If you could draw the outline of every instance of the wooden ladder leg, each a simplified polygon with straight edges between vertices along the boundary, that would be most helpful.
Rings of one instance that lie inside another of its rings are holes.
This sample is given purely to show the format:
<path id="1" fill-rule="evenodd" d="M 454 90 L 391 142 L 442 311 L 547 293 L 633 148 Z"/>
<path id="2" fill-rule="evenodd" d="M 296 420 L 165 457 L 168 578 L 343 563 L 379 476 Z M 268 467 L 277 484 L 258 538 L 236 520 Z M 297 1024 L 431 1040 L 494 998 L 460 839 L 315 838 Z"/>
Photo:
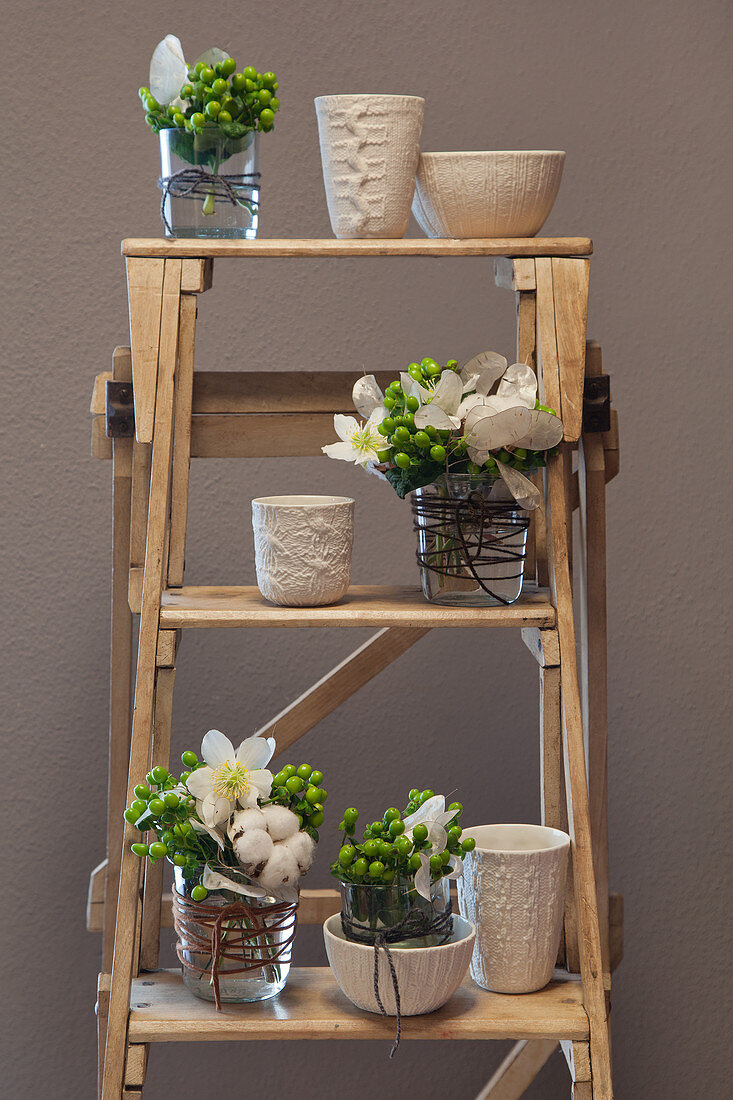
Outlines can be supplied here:
<path id="1" fill-rule="evenodd" d="M 132 439 L 121 437 L 113 440 L 113 518 L 110 662 L 108 799 L 107 824 L 107 862 L 104 887 L 102 971 L 109 974 L 112 966 L 115 918 L 123 831 L 130 735 L 132 675 L 132 616 L 128 602 L 128 552 L 130 536 L 132 470 Z M 126 348 L 117 348 L 114 353 L 113 380 L 131 382 L 131 360 Z"/>
<path id="2" fill-rule="evenodd" d="M 593 861 L 584 742 L 578 677 L 572 593 L 569 570 L 565 464 L 569 459 L 569 442 L 564 442 L 559 454 L 549 460 L 547 474 L 550 521 L 551 575 L 560 646 L 564 739 L 564 758 L 569 827 L 572 843 L 573 873 L 578 920 L 580 967 L 585 1007 L 589 1020 L 593 1100 L 612 1100 L 612 1092 L 609 1035 Z M 567 441 L 577 440 L 581 427 L 588 280 L 587 261 L 536 259 L 537 309 L 542 382 L 547 403 L 561 412 Z M 583 346 L 579 364 L 577 347 Z M 578 263 L 585 266 L 567 268 Z"/>
<path id="3" fill-rule="evenodd" d="M 592 1078 L 589 1047 L 589 1043 L 574 1041 L 561 1041 L 560 1045 L 567 1062 L 572 1080 L 572 1087 L 571 1094 L 572 1100 L 592 1100 Z"/>
<path id="4" fill-rule="evenodd" d="M 477 1096 L 475 1100 L 518 1100 L 524 1093 L 557 1048 L 558 1044 L 556 1040 L 521 1040 L 516 1042 L 491 1078 Z"/>
<path id="5" fill-rule="evenodd" d="M 173 433 L 174 385 L 178 342 L 181 272 L 181 260 L 166 260 L 163 282 L 159 353 L 156 360 L 157 376 L 150 492 L 138 655 L 128 779 L 128 799 L 132 799 L 134 786 L 147 771 L 152 746 L 155 676 L 161 595 L 164 579 L 164 549 L 168 531 Z M 138 915 L 140 862 L 129 848 L 137 833 L 131 825 L 126 824 L 122 854 L 102 1096 L 104 1100 L 119 1100 L 123 1094 L 130 990 L 135 952 Z M 133 331 L 133 348 L 136 335 Z"/>
<path id="6" fill-rule="evenodd" d="M 195 336 L 197 305 L 196 294 L 182 294 L 179 330 L 179 361 L 176 382 L 173 469 L 172 473 L 170 543 L 168 558 L 168 587 L 180 587 L 183 583 L 188 506 L 191 441 L 191 420 L 193 393 Z"/>
<path id="7" fill-rule="evenodd" d="M 141 1100 L 146 1073 L 149 1053 L 149 1044 L 142 1044 L 136 1043 L 127 1045 L 125 1068 L 124 1087 L 123 1096 L 124 1100 Z"/>

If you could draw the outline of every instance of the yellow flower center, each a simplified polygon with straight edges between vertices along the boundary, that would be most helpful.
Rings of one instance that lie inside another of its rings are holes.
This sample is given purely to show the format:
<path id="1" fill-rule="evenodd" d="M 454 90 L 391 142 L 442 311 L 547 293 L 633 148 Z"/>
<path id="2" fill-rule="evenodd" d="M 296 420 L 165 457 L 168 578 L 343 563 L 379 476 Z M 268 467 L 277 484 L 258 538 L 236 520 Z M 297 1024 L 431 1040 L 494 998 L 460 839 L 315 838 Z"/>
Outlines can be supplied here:
<path id="1" fill-rule="evenodd" d="M 249 790 L 250 785 L 249 778 L 249 773 L 242 763 L 236 760 L 232 762 L 228 760 L 214 769 L 212 784 L 214 792 L 217 796 L 227 798 L 232 803 Z"/>
<path id="2" fill-rule="evenodd" d="M 375 426 L 366 423 L 361 425 L 350 434 L 349 440 L 355 449 L 363 453 L 369 452 L 377 449 L 379 445 L 381 438 Z"/>

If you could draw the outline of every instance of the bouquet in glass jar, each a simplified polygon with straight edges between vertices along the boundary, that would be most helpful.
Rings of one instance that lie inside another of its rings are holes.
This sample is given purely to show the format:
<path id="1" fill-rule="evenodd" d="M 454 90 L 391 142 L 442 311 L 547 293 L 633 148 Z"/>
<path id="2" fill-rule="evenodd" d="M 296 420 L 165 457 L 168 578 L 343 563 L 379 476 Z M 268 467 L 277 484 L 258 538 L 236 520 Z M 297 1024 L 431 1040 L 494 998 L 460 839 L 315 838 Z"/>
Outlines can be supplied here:
<path id="1" fill-rule="evenodd" d="M 348 807 L 339 827 L 343 833 L 343 843 L 330 872 L 339 880 L 342 897 L 342 926 L 346 938 L 371 945 L 382 934 L 392 946 L 414 947 L 434 946 L 447 940 L 452 932 L 451 902 L 448 883 L 462 874 L 462 856 L 476 845 L 472 839 L 463 839 L 460 821 L 463 805 L 454 801 L 446 810 L 445 797 L 428 790 L 412 789 L 405 810 L 389 807 L 381 819 L 367 825 L 361 842 L 355 839 L 358 811 Z"/>
<path id="2" fill-rule="evenodd" d="M 321 448 L 330 457 L 350 461 L 388 480 L 401 499 L 411 492 L 424 595 L 435 602 L 474 604 L 510 603 L 518 598 L 522 586 L 529 511 L 541 505 L 541 490 L 527 477 L 544 465 L 563 437 L 563 424 L 554 411 L 538 402 L 536 374 L 524 363 L 509 364 L 500 354 L 487 350 L 460 367 L 454 358 L 441 366 L 433 357 L 414 362 L 382 392 L 373 375 L 362 376 L 353 388 L 354 405 L 363 420 L 336 414 L 333 425 L 341 441 Z"/>
<path id="3" fill-rule="evenodd" d="M 131 845 L 133 853 L 154 863 L 166 859 L 174 865 L 175 887 L 173 894 L 174 922 L 178 936 L 177 951 L 187 986 L 201 998 L 220 1002 L 256 1000 L 276 994 L 286 982 L 295 930 L 299 880 L 313 862 L 326 796 L 322 773 L 303 763 L 297 768 L 289 763 L 275 776 L 266 768 L 276 748 L 273 738 L 249 737 L 235 750 L 230 740 L 218 730 L 210 730 L 202 740 L 201 760 L 190 749 L 181 755 L 185 771 L 177 778 L 161 765 L 154 767 L 134 789 L 135 799 L 123 816 L 143 834 L 155 834 Z"/>
<path id="4" fill-rule="evenodd" d="M 138 90 L 148 125 L 160 137 L 162 202 L 161 213 L 168 236 L 199 237 L 256 237 L 259 199 L 258 133 L 272 131 L 280 104 L 278 96 L 279 83 L 274 72 L 261 73 L 251 65 L 239 70 L 236 61 L 216 46 L 205 52 L 193 65 L 187 65 L 179 39 L 170 34 L 157 45 L 151 60 L 149 85 Z"/>

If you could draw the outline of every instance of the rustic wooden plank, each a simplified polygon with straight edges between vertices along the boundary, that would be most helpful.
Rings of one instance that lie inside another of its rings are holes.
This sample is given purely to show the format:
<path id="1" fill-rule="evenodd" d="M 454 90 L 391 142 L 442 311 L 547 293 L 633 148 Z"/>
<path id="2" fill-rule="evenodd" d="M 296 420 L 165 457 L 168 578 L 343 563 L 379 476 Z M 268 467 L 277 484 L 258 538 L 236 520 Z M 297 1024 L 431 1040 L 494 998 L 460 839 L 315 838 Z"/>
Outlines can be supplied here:
<path id="1" fill-rule="evenodd" d="M 533 259 L 512 259 L 505 257 L 499 257 L 494 260 L 494 271 L 495 283 L 497 287 L 517 292 L 522 291 L 532 291 L 536 288 L 534 263 Z"/>
<path id="2" fill-rule="evenodd" d="M 592 241 L 586 237 L 537 237 L 531 238 L 459 239 L 274 239 L 241 240 L 167 239 L 127 239 L 122 241 L 122 254 L 126 256 L 153 257 L 316 257 L 392 256 L 586 256 L 593 252 Z"/>
<path id="3" fill-rule="evenodd" d="M 143 584 L 144 570 L 143 566 L 138 566 L 129 568 L 128 589 L 128 602 L 130 610 L 133 614 L 139 614 L 141 610 L 142 590 Z"/>
<path id="4" fill-rule="evenodd" d="M 538 372 L 540 399 L 542 403 L 553 409 L 562 419 L 562 409 L 557 347 L 552 259 L 537 259 L 535 263 L 537 286 Z"/>
<path id="5" fill-rule="evenodd" d="M 140 623 L 135 700 L 130 750 L 128 796 L 132 800 L 134 786 L 147 771 L 151 750 L 154 702 L 155 667 L 160 599 L 163 583 L 163 553 L 169 504 L 172 446 L 174 379 L 177 355 L 181 262 L 173 259 L 165 264 L 155 421 L 142 608 Z M 126 823 L 122 855 L 102 1097 L 106 1100 L 118 1100 L 123 1087 L 129 993 L 137 938 L 140 861 L 129 848 L 137 833 L 130 824 Z"/>
<path id="6" fill-rule="evenodd" d="M 559 640 L 556 630 L 544 630 L 534 627 L 526 627 L 521 630 L 522 640 L 538 662 L 542 668 L 557 666 L 560 664 Z"/>
<path id="7" fill-rule="evenodd" d="M 426 634 L 429 629 L 393 628 L 382 628 L 265 725 L 257 731 L 257 736 L 276 736 L 278 754 L 282 753 Z"/>
<path id="8" fill-rule="evenodd" d="M 301 414 L 289 413 L 285 414 L 239 415 L 193 415 L 191 423 L 191 456 L 197 458 L 232 458 L 321 456 L 323 444 L 337 441 L 332 413 L 315 413 Z"/>
<path id="9" fill-rule="evenodd" d="M 147 519 L 149 496 L 152 449 L 151 444 L 142 444 L 135 440 L 133 446 L 132 472 L 131 523 L 129 549 L 129 563 L 131 568 L 141 568 L 145 560 L 145 552 L 147 533 Z"/>
<path id="10" fill-rule="evenodd" d="M 557 1041 L 553 1039 L 538 1039 L 536 1040 L 520 1040 L 514 1045 L 485 1086 L 477 1095 L 476 1100 L 518 1100 L 523 1094 L 558 1047 Z"/>
<path id="11" fill-rule="evenodd" d="M 164 860 L 153 862 L 146 860 L 145 865 L 141 936 L 140 967 L 143 971 L 156 970 L 158 966 L 162 891 Z M 170 750 L 174 686 L 176 671 L 175 667 L 157 668 L 155 680 L 154 722 L 151 752 L 149 764 L 151 768 L 159 764 L 170 768 Z M 160 634 L 158 646 L 160 649 Z"/>
<path id="12" fill-rule="evenodd" d="M 93 390 L 90 406 L 91 415 L 104 416 L 106 412 L 106 383 L 113 379 L 113 371 L 105 371 L 97 374 L 94 381 Z"/>
<path id="13" fill-rule="evenodd" d="M 229 413 L 326 413 L 347 412 L 353 415 L 352 390 L 360 371 L 202 371 L 194 373 L 193 414 Z M 395 372 L 376 371 L 375 376 L 383 391 L 395 377 Z"/>
<path id="14" fill-rule="evenodd" d="M 102 416 L 93 417 L 92 423 L 91 442 L 90 453 L 93 458 L 104 460 L 110 460 L 113 456 L 113 440 L 106 435 L 106 418 Z"/>
<path id="15" fill-rule="evenodd" d="M 156 665 L 160 668 L 169 668 L 174 666 L 178 647 L 180 640 L 180 631 L 161 630 L 158 635 L 158 640 L 156 654 Z"/>
<path id="16" fill-rule="evenodd" d="M 104 901 L 107 865 L 106 857 L 91 871 L 87 894 L 86 917 L 86 925 L 87 931 L 97 931 L 101 929 L 101 923 L 97 924 L 99 913 L 103 907 Z"/>
<path id="17" fill-rule="evenodd" d="M 125 1090 L 136 1087 L 141 1089 L 145 1081 L 149 1048 L 147 1044 L 135 1044 L 128 1045 L 125 1069 Z"/>
<path id="18" fill-rule="evenodd" d="M 588 1042 L 575 1042 L 571 1040 L 561 1040 L 560 1048 L 566 1060 L 573 1082 L 583 1082 L 591 1080 L 591 1070 L 589 1046 Z"/>
<path id="19" fill-rule="evenodd" d="M 189 476 L 191 441 L 191 415 L 194 373 L 194 358 L 196 315 L 196 297 L 182 295 L 179 328 L 179 359 L 176 381 L 173 469 L 172 473 L 170 537 L 168 557 L 168 583 L 171 587 L 183 585 L 189 491 Z"/>
<path id="20" fill-rule="evenodd" d="M 560 384 L 562 393 L 562 417 L 565 431 L 564 438 L 569 441 L 578 441 L 582 428 L 583 400 L 590 264 L 589 260 L 560 258 L 553 258 L 551 262 L 553 279 L 555 316 Z"/>
<path id="21" fill-rule="evenodd" d="M 555 613 L 544 592 L 529 593 L 511 606 L 477 608 L 442 606 L 425 601 L 418 588 L 411 586 L 352 586 L 341 603 L 329 607 L 299 608 L 278 607 L 265 601 L 256 586 L 233 587 L 213 586 L 186 586 L 163 593 L 160 622 L 163 629 L 222 627 L 297 627 L 326 626 L 353 627 L 362 626 L 383 627 L 388 626 L 424 629 L 431 627 L 521 627 L 525 626 L 554 627 Z"/>
<path id="22" fill-rule="evenodd" d="M 154 418 L 163 289 L 164 260 L 160 259 L 139 259 L 129 258 L 127 264 L 128 298 L 130 326 L 136 437 L 140 443 L 151 443 Z"/>
<path id="23" fill-rule="evenodd" d="M 101 1098 L 103 1070 L 105 1058 L 106 1035 L 111 977 L 110 973 L 103 972 L 98 974 L 97 985 L 97 999 L 95 1007 L 97 1030 L 98 1059 L 97 1076 L 97 1095 Z"/>
<path id="24" fill-rule="evenodd" d="M 194 258 L 182 260 L 181 294 L 195 294 L 202 293 L 211 288 L 213 276 L 213 259 Z"/>
<path id="25" fill-rule="evenodd" d="M 248 1005 L 225 1005 L 219 1013 L 213 1004 L 192 997 L 183 985 L 179 972 L 159 971 L 133 982 L 129 1031 L 131 1042 L 179 1042 L 205 1040 L 265 1039 L 394 1039 L 394 1019 L 356 1009 L 338 989 L 329 967 L 300 968 L 292 968 L 287 985 L 278 997 Z M 588 1023 L 578 982 L 554 982 L 538 993 L 513 996 L 490 993 L 480 989 L 468 977 L 446 1006 L 432 1014 L 402 1018 L 402 1039 L 583 1038 L 588 1038 Z"/>

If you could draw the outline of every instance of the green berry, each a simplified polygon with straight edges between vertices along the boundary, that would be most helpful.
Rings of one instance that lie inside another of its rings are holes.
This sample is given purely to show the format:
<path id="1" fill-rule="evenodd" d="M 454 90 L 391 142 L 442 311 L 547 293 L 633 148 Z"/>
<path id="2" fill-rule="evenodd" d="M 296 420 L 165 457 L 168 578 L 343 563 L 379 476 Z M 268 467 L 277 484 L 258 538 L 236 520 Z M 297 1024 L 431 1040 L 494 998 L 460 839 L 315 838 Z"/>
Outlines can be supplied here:
<path id="1" fill-rule="evenodd" d="M 272 88 L 276 84 L 277 80 L 276 76 L 273 72 L 269 71 L 262 75 L 262 82 L 265 88 Z"/>
<path id="2" fill-rule="evenodd" d="M 198 762 L 197 754 L 190 750 L 186 750 L 181 755 L 181 760 L 184 766 L 192 769 Z"/>
<path id="3" fill-rule="evenodd" d="M 427 789 L 422 791 L 420 795 L 420 801 L 422 805 L 424 803 L 434 796 L 435 792 L 431 789 Z"/>
<path id="4" fill-rule="evenodd" d="M 457 814 L 462 812 L 463 808 L 462 803 L 456 801 L 452 803 L 448 806 L 448 811 L 453 811 Z"/>
<path id="5" fill-rule="evenodd" d="M 356 848 L 352 845 L 345 845 L 340 850 L 338 858 L 338 861 L 341 866 L 345 868 L 349 867 L 354 861 L 356 857 Z"/>
<path id="6" fill-rule="evenodd" d="M 298 777 L 306 781 L 310 779 L 313 770 L 311 766 L 304 763 L 299 766 L 296 773 Z"/>
<path id="7" fill-rule="evenodd" d="M 197 884 L 191 891 L 191 896 L 194 901 L 201 902 L 208 896 L 208 891 L 201 884 Z"/>
<path id="8" fill-rule="evenodd" d="M 315 805 L 320 802 L 319 795 L 319 789 L 311 785 L 307 789 L 305 795 L 305 799 L 311 806 Z"/>
<path id="9" fill-rule="evenodd" d="M 260 113 L 259 117 L 261 126 L 264 130 L 268 130 L 272 128 L 275 118 L 274 112 L 269 107 L 265 107 Z"/>
<path id="10" fill-rule="evenodd" d="M 380 860 L 376 860 L 369 864 L 368 873 L 372 879 L 380 879 L 385 870 L 384 864 Z"/>
<path id="11" fill-rule="evenodd" d="M 227 58 L 221 62 L 219 67 L 221 72 L 224 77 L 230 77 L 235 71 L 237 66 L 236 61 L 232 58 Z"/>
<path id="12" fill-rule="evenodd" d="M 125 820 L 131 825 L 135 825 L 138 820 L 140 815 L 135 812 L 132 808 L 128 808 L 123 815 Z"/>
<path id="13" fill-rule="evenodd" d="M 214 71 L 210 66 L 204 65 L 200 72 L 200 78 L 203 83 L 208 85 L 212 85 L 216 75 Z"/>
<path id="14" fill-rule="evenodd" d="M 464 852 L 469 852 L 474 850 L 476 846 L 476 842 L 474 838 L 468 837 L 461 841 L 461 847 Z"/>
<path id="15" fill-rule="evenodd" d="M 248 80 L 256 81 L 258 76 L 257 70 L 253 66 L 248 66 L 243 70 L 243 74 Z"/>
<path id="16" fill-rule="evenodd" d="M 430 858 L 430 871 L 436 874 L 442 872 L 443 867 L 443 863 L 440 855 L 431 855 Z"/>
<path id="17" fill-rule="evenodd" d="M 411 802 L 415 802 L 419 797 L 421 792 L 416 788 L 410 790 L 408 797 Z"/>
<path id="18" fill-rule="evenodd" d="M 166 808 L 164 801 L 160 798 L 152 798 L 148 804 L 151 811 L 154 815 L 159 816 L 163 814 Z"/>
<path id="19" fill-rule="evenodd" d="M 395 405 L 395 399 L 393 395 L 387 392 L 384 396 L 383 403 L 385 407 L 389 410 L 393 409 Z"/>
<path id="20" fill-rule="evenodd" d="M 187 860 L 184 854 L 176 851 L 173 855 L 173 862 L 176 866 L 181 867 L 185 866 Z"/>
<path id="21" fill-rule="evenodd" d="M 402 469 L 408 469 L 411 464 L 410 456 L 403 452 L 397 452 L 393 458 L 395 465 Z"/>
<path id="22" fill-rule="evenodd" d="M 216 78 L 212 85 L 212 91 L 219 96 L 223 96 L 228 90 L 228 84 L 226 80 L 222 78 Z"/>
<path id="23" fill-rule="evenodd" d="M 221 104 L 216 100 L 212 100 L 206 104 L 205 113 L 207 117 L 213 120 L 217 118 L 221 110 Z"/>
<path id="24" fill-rule="evenodd" d="M 147 857 L 149 853 L 149 849 L 148 845 L 141 843 L 132 843 L 131 848 L 132 852 L 141 858 Z"/>
<path id="25" fill-rule="evenodd" d="M 389 829 L 390 834 L 394 839 L 404 833 L 405 829 L 404 822 L 400 820 L 393 820 L 390 822 Z"/>
<path id="26" fill-rule="evenodd" d="M 167 809 L 177 809 L 180 803 L 178 795 L 172 792 L 167 792 L 164 796 L 163 800 Z"/>
<path id="27" fill-rule="evenodd" d="M 139 784 L 135 786 L 134 791 L 136 799 L 145 801 L 149 798 L 151 791 L 149 787 L 145 784 Z"/>
<path id="28" fill-rule="evenodd" d="M 415 434 L 413 442 L 421 449 L 425 450 L 431 448 L 431 440 L 426 431 L 418 430 Z"/>
<path id="29" fill-rule="evenodd" d="M 285 785 L 286 789 L 292 794 L 296 794 L 300 792 L 304 789 L 305 785 L 304 781 L 299 776 L 295 775 L 287 778 Z"/>
<path id="30" fill-rule="evenodd" d="M 344 812 L 344 821 L 348 826 L 353 826 L 357 823 L 358 817 L 358 810 L 352 807 L 353 808 L 347 808 Z"/>
<path id="31" fill-rule="evenodd" d="M 324 777 L 322 771 L 314 770 L 310 776 L 310 780 L 311 784 L 319 787 L 323 782 Z"/>
<path id="32" fill-rule="evenodd" d="M 196 112 L 191 116 L 190 121 L 194 129 L 199 129 L 204 127 L 206 122 L 206 116 L 200 112 Z"/>
<path id="33" fill-rule="evenodd" d="M 351 866 L 351 872 L 356 877 L 362 877 L 367 873 L 369 865 L 366 859 L 359 856 Z"/>
<path id="34" fill-rule="evenodd" d="M 150 856 L 155 859 L 161 858 L 167 854 L 167 848 L 165 844 L 159 841 L 157 841 L 150 845 L 149 852 Z"/>
<path id="35" fill-rule="evenodd" d="M 422 823 L 415 826 L 413 830 L 413 839 L 416 846 L 422 844 L 426 841 L 428 833 L 427 827 Z"/>
<path id="36" fill-rule="evenodd" d="M 410 872 L 414 872 L 418 870 L 421 866 L 420 856 L 416 853 L 411 855 L 408 861 L 407 867 Z"/>
<path id="37" fill-rule="evenodd" d="M 282 768 L 281 772 L 285 777 L 286 779 L 296 775 L 296 768 L 291 764 L 287 764 Z"/>
<path id="38" fill-rule="evenodd" d="M 418 409 L 420 405 L 418 398 L 411 395 L 406 397 L 405 404 L 406 408 L 414 414 Z"/>
<path id="39" fill-rule="evenodd" d="M 325 816 L 322 810 L 319 811 L 311 815 L 310 820 L 310 825 L 315 828 L 319 828 L 323 823 Z"/>
<path id="40" fill-rule="evenodd" d="M 430 457 L 436 462 L 441 463 L 445 461 L 446 455 L 446 450 L 441 444 L 435 444 L 430 447 Z"/>
<path id="41" fill-rule="evenodd" d="M 378 839 L 371 838 L 365 841 L 362 847 L 363 852 L 366 857 L 373 860 L 380 852 L 380 843 Z"/>
<path id="42" fill-rule="evenodd" d="M 221 110 L 218 115 L 217 120 L 220 125 L 226 123 L 230 123 L 232 120 L 232 116 L 229 111 L 225 110 Z"/>
<path id="43" fill-rule="evenodd" d="M 381 876 L 381 882 L 386 885 L 390 885 L 394 882 L 395 876 L 395 871 L 392 869 L 385 869 Z"/>
<path id="44" fill-rule="evenodd" d="M 400 859 L 406 859 L 412 852 L 413 845 L 411 841 L 407 836 L 402 835 L 397 838 L 395 845 L 395 849 Z"/>
<path id="45" fill-rule="evenodd" d="M 140 799 L 135 799 L 131 804 L 130 809 L 137 815 L 136 819 L 140 817 L 148 808 L 148 803 Z"/>

